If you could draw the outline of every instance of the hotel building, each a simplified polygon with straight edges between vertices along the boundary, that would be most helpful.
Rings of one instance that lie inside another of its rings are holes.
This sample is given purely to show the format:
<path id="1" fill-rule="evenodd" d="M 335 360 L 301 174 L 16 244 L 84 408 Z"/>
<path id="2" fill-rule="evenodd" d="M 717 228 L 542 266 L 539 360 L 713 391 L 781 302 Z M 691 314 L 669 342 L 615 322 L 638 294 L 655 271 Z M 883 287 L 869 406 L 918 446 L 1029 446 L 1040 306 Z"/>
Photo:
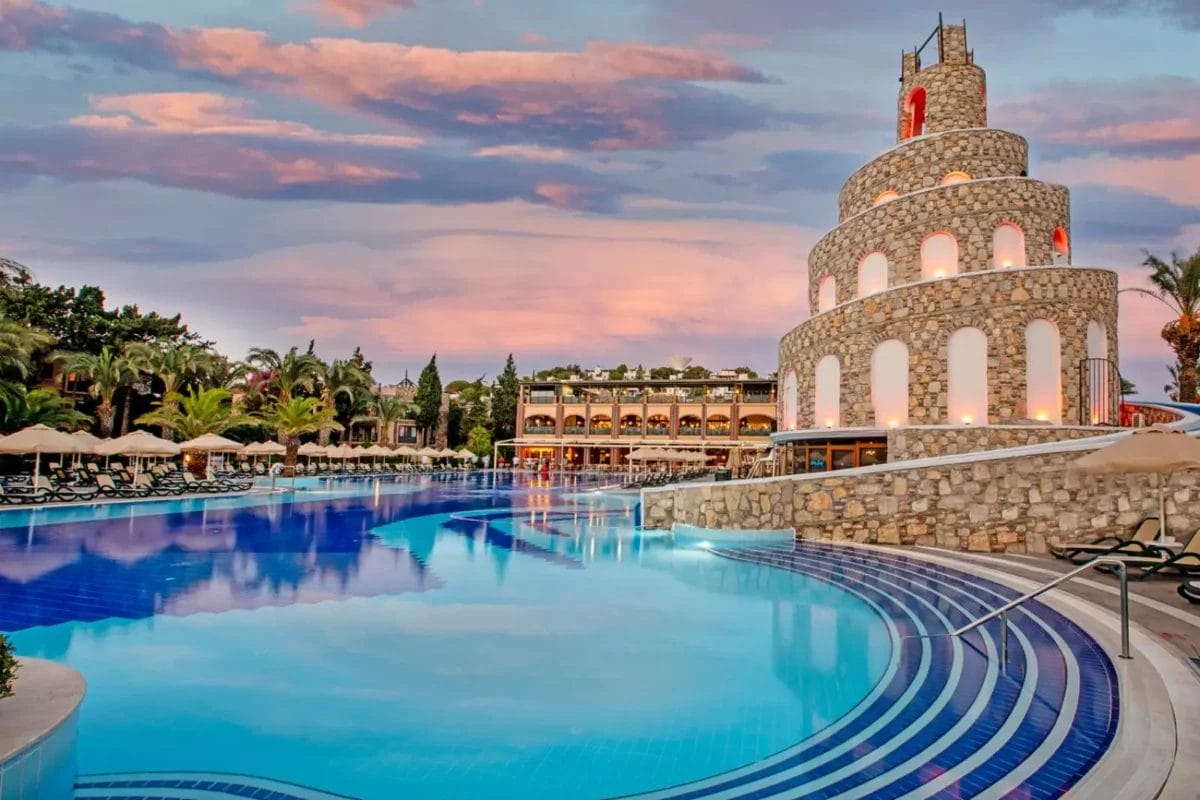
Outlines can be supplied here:
<path id="1" fill-rule="evenodd" d="M 555 381 L 528 381 L 521 383 L 517 417 L 517 434 L 514 439 L 497 443 L 500 455 L 525 461 L 545 459 L 562 465 L 619 467 L 628 463 L 629 452 L 642 447 L 682 449 L 707 453 L 709 466 L 726 464 L 731 449 L 754 454 L 770 445 L 770 435 L 777 430 L 777 400 L 775 380 L 741 377 L 716 377 L 692 380 L 618 380 L 582 379 Z"/>
<path id="2" fill-rule="evenodd" d="M 1068 188 L 1028 176 L 1028 142 L 1015 133 L 988 127 L 986 78 L 967 46 L 966 26 L 939 25 L 922 46 L 903 54 L 896 112 L 897 144 L 853 173 L 840 190 L 839 225 L 817 243 L 808 257 L 810 317 L 781 338 L 779 353 L 780 432 L 774 435 L 776 473 L 789 474 L 868 465 L 899 457 L 903 431 L 918 428 L 926 441 L 943 440 L 956 449 L 986 449 L 1072 437 L 1118 422 L 1120 382 L 1117 370 L 1117 275 L 1112 271 L 1072 265 Z M 921 59 L 936 42 L 937 61 L 926 66 Z"/>

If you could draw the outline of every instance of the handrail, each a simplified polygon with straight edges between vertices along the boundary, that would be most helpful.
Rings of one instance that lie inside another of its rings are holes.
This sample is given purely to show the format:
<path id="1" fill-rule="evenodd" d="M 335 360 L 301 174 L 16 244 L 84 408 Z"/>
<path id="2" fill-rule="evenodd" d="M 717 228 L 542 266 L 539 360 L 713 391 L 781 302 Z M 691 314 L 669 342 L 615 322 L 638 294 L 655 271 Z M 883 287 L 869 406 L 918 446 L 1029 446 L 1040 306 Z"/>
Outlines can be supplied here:
<path id="1" fill-rule="evenodd" d="M 959 637 L 998 617 L 1002 620 L 1000 647 L 1001 668 L 1006 669 L 1008 648 L 1008 613 L 1012 610 L 1086 571 L 1102 564 L 1110 564 L 1116 567 L 1120 585 L 1121 643 L 1120 659 L 1130 659 L 1129 610 L 1127 565 L 1122 559 L 1110 556 L 1100 556 L 1046 583 L 981 617 L 953 631 L 940 634 L 928 634 L 904 638 L 935 638 L 944 636 Z"/>

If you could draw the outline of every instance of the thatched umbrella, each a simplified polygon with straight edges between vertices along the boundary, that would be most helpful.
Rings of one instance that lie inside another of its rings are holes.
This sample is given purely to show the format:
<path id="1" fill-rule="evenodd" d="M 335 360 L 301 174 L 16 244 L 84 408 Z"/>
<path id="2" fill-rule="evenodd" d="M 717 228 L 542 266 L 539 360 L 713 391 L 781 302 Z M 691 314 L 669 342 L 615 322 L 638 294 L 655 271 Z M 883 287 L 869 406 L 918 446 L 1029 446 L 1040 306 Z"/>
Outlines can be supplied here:
<path id="1" fill-rule="evenodd" d="M 1138 430 L 1110 445 L 1090 453 L 1075 461 L 1073 466 L 1081 471 L 1092 474 L 1156 474 L 1159 492 L 1160 540 L 1166 537 L 1166 486 L 1173 472 L 1185 470 L 1200 469 L 1200 441 L 1182 431 L 1163 425 L 1157 425 Z"/>

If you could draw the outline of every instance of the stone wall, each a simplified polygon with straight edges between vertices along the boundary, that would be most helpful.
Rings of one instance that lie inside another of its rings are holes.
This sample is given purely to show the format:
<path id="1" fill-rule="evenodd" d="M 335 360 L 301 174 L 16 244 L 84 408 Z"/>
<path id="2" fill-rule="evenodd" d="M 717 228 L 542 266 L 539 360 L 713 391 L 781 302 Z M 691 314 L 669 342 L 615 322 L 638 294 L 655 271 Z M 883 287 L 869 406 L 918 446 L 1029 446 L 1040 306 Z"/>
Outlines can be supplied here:
<path id="1" fill-rule="evenodd" d="M 921 245 L 929 235 L 942 230 L 954 236 L 958 244 L 960 274 L 993 269 L 993 233 L 1002 223 L 1016 223 L 1024 233 L 1027 265 L 1054 264 L 1053 235 L 1057 226 L 1070 233 L 1069 193 L 1065 187 L 1023 178 L 995 178 L 937 187 L 896 198 L 848 219 L 820 240 L 809 255 L 809 281 L 810 308 L 816 309 L 820 281 L 827 273 L 836 279 L 837 304 L 848 302 L 856 298 L 859 263 L 865 255 L 877 251 L 886 255 L 889 265 L 888 286 L 893 287 L 921 281 Z"/>
<path id="2" fill-rule="evenodd" d="M 643 524 L 652 528 L 668 528 L 676 522 L 712 528 L 755 529 L 793 528 L 806 538 L 888 544 L 937 546 L 957 550 L 1042 553 L 1052 544 L 1082 541 L 1129 531 L 1143 517 L 1157 514 L 1157 493 L 1153 476 L 1087 476 L 1068 467 L 1085 452 L 1078 451 L 1004 457 L 984 456 L 970 463 L 927 466 L 896 464 L 842 472 L 727 483 L 716 483 L 642 491 Z M 1196 473 L 1176 475 L 1169 486 L 1168 515 L 1170 530 L 1181 538 L 1200 526 L 1200 489 Z"/>
<path id="3" fill-rule="evenodd" d="M 910 92 L 916 87 L 925 87 L 927 96 L 923 133 L 933 133 L 948 130 L 970 128 L 982 128 L 987 126 L 986 79 L 984 71 L 972 63 L 972 59 L 966 49 L 966 33 L 962 26 L 944 26 L 940 63 L 921 69 L 919 60 L 908 57 L 902 58 L 902 76 L 897 105 L 897 140 L 905 139 L 906 121 L 905 104 Z"/>
<path id="4" fill-rule="evenodd" d="M 1132 416 L 1140 414 L 1147 426 L 1157 424 L 1169 424 L 1177 421 L 1183 416 L 1178 413 L 1161 407 L 1135 403 L 1123 403 L 1120 410 L 1121 416 L 1121 425 L 1126 426 L 1132 426 L 1134 421 Z"/>
<path id="5" fill-rule="evenodd" d="M 907 140 L 864 165 L 847 180 L 839 196 L 839 222 L 871 208 L 877 196 L 886 191 L 894 191 L 901 195 L 938 186 L 943 178 L 951 172 L 964 172 L 974 179 L 1024 176 L 1028 166 L 1028 145 L 1025 139 L 1010 132 L 994 129 L 950 131 Z"/>
<path id="6" fill-rule="evenodd" d="M 1012 426 L 909 427 L 887 431 L 888 462 L 985 451 L 1093 437 L 1113 433 L 1112 428 L 1092 427 L 1073 427 L 1044 425 Z"/>
<path id="7" fill-rule="evenodd" d="M 1117 362 L 1116 290 L 1118 277 L 1111 271 L 1068 267 L 1050 267 L 991 271 L 941 279 L 893 289 L 813 317 L 784 336 L 780 344 L 779 376 L 796 371 L 798 428 L 821 427 L 814 413 L 816 363 L 827 354 L 838 356 L 841 367 L 840 420 L 841 427 L 876 427 L 871 397 L 871 356 L 878 343 L 892 338 L 902 340 L 909 349 L 909 423 L 915 425 L 947 424 L 947 344 L 950 334 L 964 326 L 978 327 L 988 336 L 988 378 L 989 423 L 1002 424 L 1035 417 L 1025 402 L 1025 327 L 1031 319 L 1042 318 L 1056 322 L 1060 332 L 1064 423 L 1078 421 L 1081 402 L 1077 368 L 1087 353 L 1086 325 L 1093 319 L 1103 324 L 1107 332 L 1109 358 Z"/>

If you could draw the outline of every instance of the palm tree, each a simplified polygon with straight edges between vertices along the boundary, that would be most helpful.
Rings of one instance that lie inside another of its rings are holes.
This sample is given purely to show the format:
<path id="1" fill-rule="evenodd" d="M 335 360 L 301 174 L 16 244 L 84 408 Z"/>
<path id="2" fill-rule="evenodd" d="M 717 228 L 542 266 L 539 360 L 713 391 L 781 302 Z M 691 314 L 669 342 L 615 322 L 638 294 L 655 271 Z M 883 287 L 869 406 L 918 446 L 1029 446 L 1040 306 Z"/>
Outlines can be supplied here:
<path id="1" fill-rule="evenodd" d="M 15 430 L 39 424 L 58 429 L 70 430 L 78 428 L 90 421 L 89 417 L 76 409 L 72 400 L 64 397 L 55 389 L 43 388 L 27 390 L 22 387 L 20 392 L 3 398 L 4 429 Z"/>
<path id="2" fill-rule="evenodd" d="M 321 431 L 326 428 L 341 430 L 342 426 L 328 416 L 319 398 L 292 397 L 287 400 L 274 403 L 266 414 L 262 415 L 264 422 L 276 431 L 279 440 L 286 448 L 284 463 L 284 475 L 290 477 L 294 475 L 297 453 L 302 435 Z"/>
<path id="3" fill-rule="evenodd" d="M 374 384 L 369 374 L 355 363 L 347 360 L 335 360 L 327 364 L 321 364 L 321 400 L 327 414 L 332 418 L 336 411 L 337 397 L 343 396 L 353 401 L 358 394 L 368 391 Z M 326 428 L 319 431 L 319 445 L 328 446 L 330 429 Z"/>
<path id="4" fill-rule="evenodd" d="M 33 357 L 36 351 L 53 343 L 54 338 L 45 331 L 0 317 L 0 398 L 18 398 L 23 395 L 24 384 L 33 370 Z"/>
<path id="5" fill-rule="evenodd" d="M 186 441 L 207 434 L 221 434 L 235 427 L 257 423 L 257 419 L 242 412 L 232 401 L 232 392 L 223 388 L 207 388 L 203 389 L 189 388 L 187 394 L 166 396 L 157 408 L 141 416 L 136 420 L 136 424 L 157 425 L 175 433 Z"/>
<path id="6" fill-rule="evenodd" d="M 1163 327 L 1161 335 L 1174 351 L 1177 359 L 1179 402 L 1194 403 L 1197 399 L 1197 364 L 1200 359 L 1200 248 L 1191 257 L 1183 258 L 1173 252 L 1169 263 L 1147 252 L 1143 264 L 1151 269 L 1150 282 L 1155 286 L 1155 290 L 1136 288 L 1131 290 L 1157 298 L 1171 309 L 1176 317 Z"/>
<path id="7" fill-rule="evenodd" d="M 265 348 L 254 348 L 249 351 L 247 362 L 259 370 L 270 374 L 270 380 L 278 400 L 286 403 L 298 390 L 312 391 L 321 377 L 322 367 L 320 360 L 310 353 L 300 353 L 297 347 L 293 347 L 282 355 L 273 349 Z"/>
<path id="8" fill-rule="evenodd" d="M 395 421 L 407 418 L 410 411 L 409 405 L 397 397 L 378 397 L 371 414 L 356 416 L 351 423 L 370 422 L 378 425 L 380 443 L 386 446 L 391 445 L 391 436 Z"/>
<path id="9" fill-rule="evenodd" d="M 98 401 L 96 412 L 101 435 L 106 437 L 112 434 L 115 412 L 113 399 L 117 391 L 138 378 L 137 366 L 122 354 L 114 353 L 110 347 L 104 346 L 99 355 L 87 353 L 57 353 L 52 357 L 56 360 L 63 360 L 66 371 L 90 381 L 88 393 Z"/>
<path id="10" fill-rule="evenodd" d="M 207 368 L 214 359 L 214 354 L 207 349 L 192 344 L 174 345 L 154 345 L 142 343 L 134 343 L 126 347 L 126 356 L 137 369 L 154 375 L 164 384 L 162 406 L 174 406 L 183 384 Z M 132 392 L 127 390 L 125 394 L 125 411 L 122 424 L 122 433 L 127 432 Z M 164 426 L 162 432 L 164 438 L 168 429 Z"/>

